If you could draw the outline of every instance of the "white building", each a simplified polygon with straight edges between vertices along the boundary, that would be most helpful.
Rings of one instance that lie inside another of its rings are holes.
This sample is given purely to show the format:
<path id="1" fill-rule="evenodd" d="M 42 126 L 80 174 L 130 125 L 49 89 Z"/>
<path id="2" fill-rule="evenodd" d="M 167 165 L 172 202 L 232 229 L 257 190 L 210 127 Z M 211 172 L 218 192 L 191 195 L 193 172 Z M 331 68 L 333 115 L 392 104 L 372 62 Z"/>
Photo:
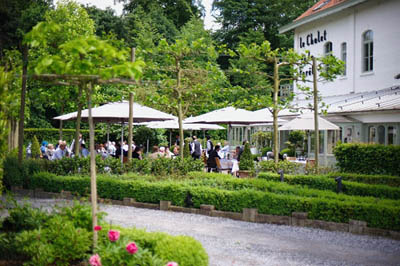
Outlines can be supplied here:
<path id="1" fill-rule="evenodd" d="M 313 55 L 320 56 L 331 54 L 346 62 L 345 74 L 332 82 L 319 82 L 318 87 L 324 102 L 330 105 L 327 118 L 341 127 L 341 140 L 347 142 L 371 142 L 385 144 L 400 144 L 400 79 L 395 78 L 400 72 L 400 0 L 321 0 L 290 24 L 284 26 L 280 29 L 281 33 L 294 30 L 294 47 L 296 51 L 301 52 L 308 50 Z M 295 105 L 306 106 L 309 101 L 305 100 L 302 93 L 294 86 L 296 97 Z M 308 75 L 312 76 L 311 69 L 306 70 Z"/>

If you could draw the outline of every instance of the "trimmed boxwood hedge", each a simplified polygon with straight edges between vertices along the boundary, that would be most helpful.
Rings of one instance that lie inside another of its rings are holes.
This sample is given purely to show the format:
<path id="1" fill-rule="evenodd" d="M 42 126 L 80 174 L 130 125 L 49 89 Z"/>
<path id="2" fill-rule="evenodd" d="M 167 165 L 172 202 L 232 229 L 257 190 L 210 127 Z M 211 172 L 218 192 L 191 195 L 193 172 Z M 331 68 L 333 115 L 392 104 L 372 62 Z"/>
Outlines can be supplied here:
<path id="1" fill-rule="evenodd" d="M 344 194 L 359 196 L 369 196 L 373 197 L 400 200 L 400 188 L 393 187 L 384 185 L 373 185 L 347 181 L 342 181 Z M 328 178 L 325 176 L 292 175 L 285 175 L 284 180 L 286 183 L 294 185 L 301 185 L 316 189 L 325 190 L 336 191 L 337 187 L 337 184 L 333 178 Z M 281 177 L 277 174 L 271 173 L 260 173 L 258 177 L 264 179 L 272 181 L 279 181 Z"/>
<path id="2" fill-rule="evenodd" d="M 400 146 L 398 145 L 365 144 L 359 143 L 345 143 L 337 145 L 334 149 L 334 154 L 337 161 L 337 165 L 341 170 L 343 172 L 348 172 L 368 174 L 385 174 L 389 175 L 400 176 Z"/>
<path id="3" fill-rule="evenodd" d="M 98 177 L 98 197 L 121 200 L 125 197 L 135 198 L 139 202 L 157 203 L 161 200 L 170 200 L 174 206 L 185 206 L 187 195 L 191 196 L 194 207 L 199 208 L 201 204 L 207 204 L 214 205 L 217 210 L 237 212 L 242 212 L 242 208 L 257 208 L 260 213 L 276 215 L 289 215 L 293 212 L 308 212 L 309 218 L 337 222 L 347 222 L 351 219 L 366 221 L 370 227 L 375 227 L 400 231 L 400 207 L 388 206 L 330 199 L 303 197 L 292 195 L 284 195 L 247 189 L 248 190 L 232 191 L 206 187 L 193 187 L 173 182 L 148 182 L 140 180 L 122 180 L 109 177 Z M 46 191 L 53 192 L 60 192 L 64 190 L 72 191 L 84 195 L 89 192 L 90 182 L 89 177 L 59 176 L 48 173 L 36 173 L 32 178 L 29 188 L 42 188 Z"/>
<path id="4" fill-rule="evenodd" d="M 379 184 L 397 187 L 400 187 L 400 177 L 396 176 L 384 175 L 369 175 L 365 174 L 347 173 L 330 173 L 326 176 L 335 178 L 340 176 L 346 181 L 351 181 L 369 184 Z"/>
<path id="5" fill-rule="evenodd" d="M 260 178 L 254 179 L 237 179 L 225 174 L 197 172 L 192 172 L 188 174 L 189 179 L 186 183 L 192 186 L 204 186 L 222 189 L 231 190 L 253 189 L 259 191 L 270 192 L 278 194 L 286 194 L 307 197 L 315 197 L 357 202 L 363 203 L 380 204 L 396 206 L 400 206 L 400 200 L 383 199 L 372 197 L 353 196 L 340 193 L 340 194 L 331 191 L 314 189 L 305 187 L 298 185 L 290 185 L 286 183 L 265 180 Z"/>

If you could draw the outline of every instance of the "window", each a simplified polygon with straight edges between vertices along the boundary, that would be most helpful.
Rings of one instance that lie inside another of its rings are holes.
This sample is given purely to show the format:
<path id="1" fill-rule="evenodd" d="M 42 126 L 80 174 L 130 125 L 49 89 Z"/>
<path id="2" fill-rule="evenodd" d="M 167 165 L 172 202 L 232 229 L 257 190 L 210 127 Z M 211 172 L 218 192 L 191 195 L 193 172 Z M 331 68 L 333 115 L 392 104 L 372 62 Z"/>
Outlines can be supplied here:
<path id="1" fill-rule="evenodd" d="M 378 128 L 378 143 L 381 144 L 385 144 L 385 127 L 381 125 Z"/>
<path id="2" fill-rule="evenodd" d="M 343 75 L 346 76 L 347 70 L 347 42 L 346 44 L 345 42 L 341 44 L 341 60 L 345 63 L 344 66 L 344 70 Z"/>
<path id="3" fill-rule="evenodd" d="M 373 71 L 373 32 L 370 30 L 369 30 L 365 32 L 362 37 L 363 43 L 363 63 L 362 61 L 363 68 L 363 72 Z"/>
<path id="4" fill-rule="evenodd" d="M 389 145 L 394 144 L 395 144 L 397 135 L 396 134 L 396 128 L 392 127 L 394 126 L 389 126 L 388 129 L 388 143 Z"/>
<path id="5" fill-rule="evenodd" d="M 332 54 L 333 47 L 332 42 L 327 42 L 326 44 L 325 42 L 324 49 L 324 54 L 325 56 L 329 55 L 333 55 Z"/>

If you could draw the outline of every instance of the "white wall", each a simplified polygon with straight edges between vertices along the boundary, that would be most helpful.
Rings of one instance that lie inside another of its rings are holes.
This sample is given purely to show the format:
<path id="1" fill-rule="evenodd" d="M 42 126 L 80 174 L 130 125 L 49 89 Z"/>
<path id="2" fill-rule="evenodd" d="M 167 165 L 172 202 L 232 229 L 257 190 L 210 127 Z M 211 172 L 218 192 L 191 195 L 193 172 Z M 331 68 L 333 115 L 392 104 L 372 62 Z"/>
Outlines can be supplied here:
<path id="1" fill-rule="evenodd" d="M 395 83 L 399 84 L 400 80 L 395 80 L 394 76 L 400 72 L 400 0 L 371 0 L 363 4 L 345 10 L 338 13 L 307 24 L 300 27 L 295 30 L 295 39 L 294 46 L 297 51 L 302 52 L 309 50 L 312 55 L 323 56 L 324 48 L 324 44 L 330 40 L 333 44 L 333 54 L 340 59 L 341 53 L 341 43 L 347 42 L 347 76 L 337 78 L 334 82 L 322 82 L 318 84 L 318 88 L 323 96 L 337 95 L 377 90 L 393 86 Z M 374 49 L 373 60 L 374 68 L 372 72 L 366 73 L 362 73 L 362 34 L 367 30 L 372 30 L 374 34 Z M 327 40 L 311 45 L 300 48 L 300 37 L 305 40 L 308 34 L 312 33 L 315 37 L 318 30 L 322 34 L 325 29 L 327 33 Z M 310 82 L 307 86 L 313 86 Z M 299 92 L 295 87 L 295 93 Z"/>

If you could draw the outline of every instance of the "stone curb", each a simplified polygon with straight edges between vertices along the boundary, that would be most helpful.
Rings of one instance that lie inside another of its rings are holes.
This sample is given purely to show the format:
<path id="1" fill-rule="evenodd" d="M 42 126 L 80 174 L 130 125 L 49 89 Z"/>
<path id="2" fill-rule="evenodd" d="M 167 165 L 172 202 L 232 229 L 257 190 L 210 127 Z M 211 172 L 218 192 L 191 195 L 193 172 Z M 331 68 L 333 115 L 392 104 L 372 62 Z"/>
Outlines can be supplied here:
<path id="1" fill-rule="evenodd" d="M 354 234 L 377 236 L 387 237 L 393 239 L 400 240 L 400 232 L 376 228 L 367 227 L 367 222 L 354 220 L 349 220 L 349 223 L 340 223 L 308 219 L 308 213 L 304 212 L 293 212 L 291 216 L 281 216 L 275 215 L 259 214 L 257 209 L 253 208 L 244 208 L 242 213 L 215 210 L 215 206 L 202 204 L 199 209 L 195 208 L 190 208 L 172 205 L 171 201 L 160 201 L 159 204 L 138 202 L 132 198 L 125 198 L 122 200 L 103 199 L 99 197 L 98 202 L 101 203 L 150 209 L 168 211 L 196 214 L 225 218 L 235 220 L 259 223 L 265 223 L 281 225 L 316 228 L 331 231 L 348 232 Z M 29 190 L 18 187 L 12 187 L 11 191 L 19 195 L 36 198 L 43 198 L 74 199 L 75 197 L 70 191 L 63 191 L 59 193 L 46 192 L 41 189 Z M 88 199 L 90 202 L 90 194 Z"/>

